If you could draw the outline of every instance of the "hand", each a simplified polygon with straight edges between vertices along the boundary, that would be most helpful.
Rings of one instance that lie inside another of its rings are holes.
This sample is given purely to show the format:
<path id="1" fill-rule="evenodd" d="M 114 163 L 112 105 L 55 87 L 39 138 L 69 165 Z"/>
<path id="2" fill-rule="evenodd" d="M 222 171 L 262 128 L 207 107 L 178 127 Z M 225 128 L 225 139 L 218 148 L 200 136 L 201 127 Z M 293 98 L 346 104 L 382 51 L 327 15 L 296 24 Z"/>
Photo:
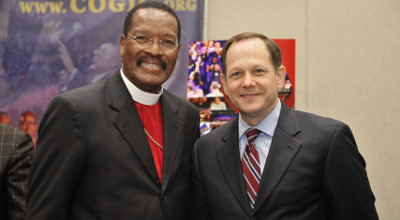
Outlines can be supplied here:
<path id="1" fill-rule="evenodd" d="M 64 65 L 65 70 L 67 71 L 68 75 L 71 75 L 76 69 L 73 62 L 71 57 L 68 51 L 68 50 L 62 41 L 58 40 L 57 42 L 57 46 L 59 54 L 59 56 L 62 61 Z"/>

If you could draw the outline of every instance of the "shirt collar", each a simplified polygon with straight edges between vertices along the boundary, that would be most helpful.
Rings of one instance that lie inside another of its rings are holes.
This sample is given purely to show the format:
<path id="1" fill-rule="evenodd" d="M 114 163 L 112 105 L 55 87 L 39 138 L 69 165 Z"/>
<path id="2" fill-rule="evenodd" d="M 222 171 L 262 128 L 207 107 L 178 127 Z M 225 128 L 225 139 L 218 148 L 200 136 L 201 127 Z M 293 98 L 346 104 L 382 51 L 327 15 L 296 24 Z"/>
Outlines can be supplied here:
<path id="1" fill-rule="evenodd" d="M 239 121 L 238 125 L 239 133 L 239 139 L 244 135 L 249 128 L 255 128 L 259 129 L 262 133 L 266 134 L 271 137 L 273 136 L 280 114 L 281 107 L 281 103 L 279 99 L 277 103 L 277 104 L 272 112 L 265 117 L 260 123 L 253 127 L 248 125 L 242 118 L 240 114 L 239 115 Z"/>
<path id="2" fill-rule="evenodd" d="M 141 104 L 150 106 L 156 104 L 163 92 L 163 87 L 161 87 L 161 88 L 157 94 L 145 92 L 136 87 L 133 83 L 129 81 L 129 80 L 124 74 L 122 69 L 121 67 L 120 73 L 125 84 L 133 100 Z"/>

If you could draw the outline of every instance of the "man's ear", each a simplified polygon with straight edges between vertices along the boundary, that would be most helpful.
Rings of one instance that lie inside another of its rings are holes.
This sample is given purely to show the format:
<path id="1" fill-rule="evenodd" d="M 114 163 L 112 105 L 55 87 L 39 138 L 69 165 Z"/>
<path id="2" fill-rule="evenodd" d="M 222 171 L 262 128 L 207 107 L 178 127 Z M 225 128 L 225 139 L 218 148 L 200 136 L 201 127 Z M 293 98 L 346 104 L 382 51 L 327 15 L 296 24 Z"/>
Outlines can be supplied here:
<path id="1" fill-rule="evenodd" d="M 278 89 L 281 89 L 284 85 L 286 73 L 286 67 L 282 65 L 281 65 L 278 70 L 277 73 L 277 85 Z"/>
<path id="2" fill-rule="evenodd" d="M 226 86 L 226 81 L 224 75 L 224 73 L 221 73 L 219 77 L 220 83 L 222 86 L 222 87 L 224 94 L 228 96 L 228 90 Z"/>
<path id="3" fill-rule="evenodd" d="M 126 37 L 122 34 L 120 38 L 120 56 L 122 57 L 124 50 L 125 38 Z"/>

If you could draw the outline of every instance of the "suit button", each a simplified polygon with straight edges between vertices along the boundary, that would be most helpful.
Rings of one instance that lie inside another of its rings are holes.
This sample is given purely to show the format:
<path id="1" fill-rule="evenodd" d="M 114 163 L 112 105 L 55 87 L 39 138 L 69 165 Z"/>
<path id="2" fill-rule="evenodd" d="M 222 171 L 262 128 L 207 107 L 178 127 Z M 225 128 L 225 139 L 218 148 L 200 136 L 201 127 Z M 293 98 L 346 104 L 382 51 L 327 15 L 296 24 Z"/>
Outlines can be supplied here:
<path id="1" fill-rule="evenodd" d="M 168 200 L 167 199 L 166 194 L 163 194 L 162 199 L 164 201 Z"/>
<path id="2" fill-rule="evenodd" d="M 252 217 L 251 220 L 257 220 L 256 217 Z"/>

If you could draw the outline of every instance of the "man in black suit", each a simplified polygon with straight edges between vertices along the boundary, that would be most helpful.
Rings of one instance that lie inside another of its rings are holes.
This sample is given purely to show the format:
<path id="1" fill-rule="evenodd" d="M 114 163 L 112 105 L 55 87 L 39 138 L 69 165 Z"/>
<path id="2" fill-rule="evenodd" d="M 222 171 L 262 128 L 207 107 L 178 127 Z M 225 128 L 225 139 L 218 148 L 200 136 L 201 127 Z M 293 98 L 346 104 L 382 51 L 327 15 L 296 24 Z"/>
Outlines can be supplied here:
<path id="1" fill-rule="evenodd" d="M 27 201 L 27 218 L 40 220 L 53 219 L 148 219 L 157 220 L 161 219 L 186 220 L 190 214 L 190 189 L 192 161 L 192 149 L 195 141 L 199 136 L 199 114 L 196 108 L 185 100 L 174 95 L 163 89 L 161 85 L 166 81 L 173 71 L 178 55 L 180 35 L 180 22 L 174 11 L 165 4 L 158 2 L 147 2 L 136 5 L 128 14 L 125 21 L 123 34 L 120 39 L 120 52 L 122 59 L 122 68 L 109 78 L 100 82 L 66 92 L 55 98 L 49 106 L 40 124 L 36 153 L 32 168 Z"/>
<path id="2" fill-rule="evenodd" d="M 244 33 L 232 37 L 225 45 L 222 56 L 223 75 L 219 76 L 224 90 L 232 103 L 240 112 L 239 117 L 234 119 L 196 141 L 194 152 L 194 176 L 193 219 L 213 219 L 217 220 L 246 219 L 280 220 L 285 219 L 308 220 L 378 220 L 375 204 L 375 199 L 370 187 L 365 168 L 365 162 L 358 150 L 350 128 L 342 122 L 291 109 L 278 99 L 278 89 L 283 87 L 286 70 L 282 63 L 281 49 L 270 39 L 258 33 Z"/>
<path id="3" fill-rule="evenodd" d="M 28 185 L 29 171 L 31 164 L 34 151 L 34 146 L 31 138 L 28 133 L 9 125 L 0 122 L 0 200 L 0 219 L 5 220 L 19 220 L 25 219 L 25 203 Z"/>

